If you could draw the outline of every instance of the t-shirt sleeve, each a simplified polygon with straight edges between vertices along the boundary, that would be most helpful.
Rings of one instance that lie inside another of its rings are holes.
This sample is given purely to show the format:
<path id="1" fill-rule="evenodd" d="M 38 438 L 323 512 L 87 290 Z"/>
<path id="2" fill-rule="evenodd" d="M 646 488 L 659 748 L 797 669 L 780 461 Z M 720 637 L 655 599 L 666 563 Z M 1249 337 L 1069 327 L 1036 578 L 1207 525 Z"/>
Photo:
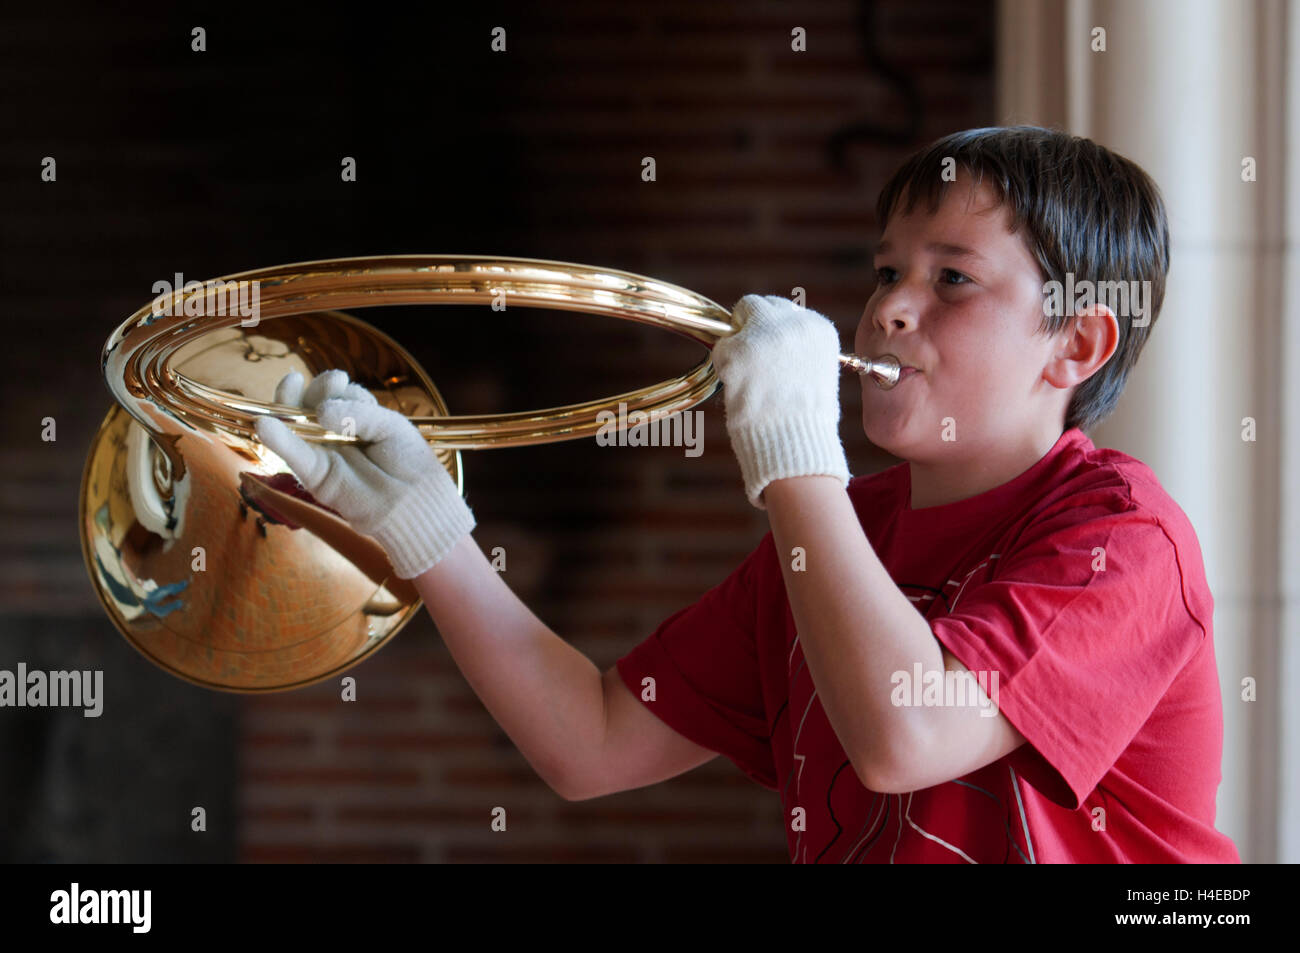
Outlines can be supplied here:
<path id="1" fill-rule="evenodd" d="M 625 684 L 656 716 L 688 739 L 728 757 L 751 779 L 770 789 L 776 788 L 776 776 L 756 645 L 756 597 L 755 574 L 769 544 L 770 534 L 729 576 L 704 594 L 697 602 L 672 614 L 642 643 L 615 663 Z M 649 699 L 645 678 L 653 678 L 654 698 Z"/>
<path id="2" fill-rule="evenodd" d="M 930 620 L 936 638 L 970 671 L 999 673 L 995 704 L 1030 744 L 1011 756 L 1029 782 L 1062 807 L 1077 810 L 1146 722 L 1172 682 L 1203 642 L 1206 630 L 1187 608 L 1180 552 L 1159 521 L 1126 500 L 1111 500 L 1063 508 L 1027 527 L 1000 560 L 989 581 L 961 593 L 950 614 Z"/>

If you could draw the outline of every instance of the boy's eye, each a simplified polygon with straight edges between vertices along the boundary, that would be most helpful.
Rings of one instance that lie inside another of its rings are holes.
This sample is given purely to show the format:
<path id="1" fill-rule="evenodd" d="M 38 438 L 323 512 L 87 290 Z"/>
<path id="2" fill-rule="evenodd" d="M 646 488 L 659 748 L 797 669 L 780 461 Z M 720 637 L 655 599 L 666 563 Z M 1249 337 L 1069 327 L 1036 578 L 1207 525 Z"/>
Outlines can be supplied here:
<path id="1" fill-rule="evenodd" d="M 957 285 L 965 283 L 970 283 L 971 279 L 966 275 L 951 269 L 941 269 L 940 278 L 942 283 Z M 879 267 L 875 272 L 879 284 L 887 284 L 897 279 L 897 271 L 889 267 Z"/>

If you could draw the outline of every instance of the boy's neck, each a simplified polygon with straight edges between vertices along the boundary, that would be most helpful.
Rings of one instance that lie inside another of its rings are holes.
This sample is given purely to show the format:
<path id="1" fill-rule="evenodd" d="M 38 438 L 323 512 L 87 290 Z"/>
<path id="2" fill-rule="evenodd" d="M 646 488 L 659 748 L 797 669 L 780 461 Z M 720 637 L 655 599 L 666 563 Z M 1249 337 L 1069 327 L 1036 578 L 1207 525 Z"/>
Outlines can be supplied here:
<path id="1" fill-rule="evenodd" d="M 944 505 L 977 496 L 1013 480 L 1043 458 L 1053 448 L 1063 432 L 1063 428 L 1028 434 L 1015 447 L 1000 447 L 996 453 L 983 452 L 973 459 L 946 460 L 938 463 L 921 463 L 908 460 L 911 486 L 910 508 L 914 510 Z"/>

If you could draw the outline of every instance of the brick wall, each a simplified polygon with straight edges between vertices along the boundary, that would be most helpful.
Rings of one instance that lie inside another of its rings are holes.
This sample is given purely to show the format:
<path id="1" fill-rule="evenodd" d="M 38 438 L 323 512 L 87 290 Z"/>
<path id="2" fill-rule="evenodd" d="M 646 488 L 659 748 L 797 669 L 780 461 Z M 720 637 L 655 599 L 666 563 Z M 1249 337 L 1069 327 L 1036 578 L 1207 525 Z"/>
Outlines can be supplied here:
<path id="1" fill-rule="evenodd" d="M 248 26 L 233 9 L 208 23 L 210 53 L 196 57 L 179 40 L 191 25 L 170 10 L 130 27 L 93 12 L 60 35 L 74 72 L 44 66 L 39 48 L 23 48 L 3 69 L 22 100 L 0 162 L 20 231 L 0 236 L 0 263 L 13 335 L 5 378 L 5 520 L 0 587 L 8 614 L 97 616 L 77 547 L 74 499 L 85 447 L 108 399 L 94 376 L 106 332 L 142 302 L 158 276 L 207 277 L 264 265 L 338 255 L 423 252 L 490 253 L 577 261 L 629 270 L 682 285 L 729 306 L 741 295 L 807 289 L 808 304 L 839 323 L 846 352 L 871 283 L 872 204 L 885 175 L 910 149 L 949 131 L 992 122 L 992 2 L 889 0 L 880 3 L 660 2 L 623 8 L 589 1 L 478 10 L 385 25 L 328 20 Z M 336 684 L 238 702 L 234 838 L 242 860 L 787 861 L 780 801 L 721 758 L 661 785 L 583 803 L 565 803 L 540 781 L 474 695 L 423 613 L 378 654 L 357 668 L 358 702 L 341 703 Z M 680 448 L 601 448 L 594 440 L 465 455 L 467 497 L 479 520 L 478 545 L 506 547 L 506 581 L 545 622 L 604 669 L 732 570 L 767 530 L 765 518 L 746 504 L 717 396 L 705 404 L 704 454 L 687 458 Z M 515 410 L 601 396 L 683 372 L 701 348 L 653 328 L 551 311 L 427 308 L 364 312 L 423 362 L 457 413 Z M 845 387 L 841 430 L 854 474 L 892 462 L 864 443 L 856 388 Z M 61 155 L 59 191 L 41 190 L 31 166 L 41 154 Z M 58 447 L 34 443 L 35 421 L 49 412 L 62 421 Z M 37 316 L 61 316 L 67 333 L 53 360 Z M 337 183 L 338 155 L 358 156 L 359 183 Z M 490 28 L 507 28 L 507 53 L 488 50 Z M 489 830 L 492 807 L 507 808 L 508 832 Z M 790 51 L 792 27 L 807 29 L 807 53 Z M 641 157 L 655 157 L 657 181 L 641 181 Z M 104 620 L 94 639 L 121 639 Z"/>

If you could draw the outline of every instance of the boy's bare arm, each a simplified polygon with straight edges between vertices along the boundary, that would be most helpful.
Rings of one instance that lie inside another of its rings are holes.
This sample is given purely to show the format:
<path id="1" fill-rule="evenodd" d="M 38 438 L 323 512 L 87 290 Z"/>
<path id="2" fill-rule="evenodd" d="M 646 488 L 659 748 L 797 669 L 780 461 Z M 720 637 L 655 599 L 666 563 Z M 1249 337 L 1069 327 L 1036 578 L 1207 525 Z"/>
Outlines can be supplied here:
<path id="1" fill-rule="evenodd" d="M 804 548 L 807 562 L 802 571 L 794 571 L 787 556 L 780 563 L 806 662 L 829 721 L 865 787 L 884 793 L 903 793 L 962 776 L 1004 756 L 1026 741 L 1001 712 L 989 718 L 973 707 L 957 709 L 932 706 L 895 706 L 891 700 L 892 672 L 910 672 L 918 662 L 925 672 L 966 671 L 938 642 L 929 624 L 891 579 L 867 539 L 844 487 L 827 475 L 773 480 L 764 492 L 777 553 L 789 554 L 796 545 Z"/>
<path id="2" fill-rule="evenodd" d="M 413 581 L 455 661 L 481 701 L 538 774 L 554 790 L 567 800 L 578 800 L 653 783 L 694 767 L 716 754 L 682 737 L 650 713 L 621 683 L 614 668 L 603 676 L 590 660 L 540 621 L 496 572 L 471 536 L 461 539 L 442 560 Z"/>
<path id="3" fill-rule="evenodd" d="M 472 537 L 463 537 L 443 560 L 413 580 L 451 655 L 479 698 L 541 778 L 560 795 L 568 798 L 570 782 L 598 752 L 603 736 L 604 708 L 600 673 L 590 660 L 559 637 L 533 614 L 495 571 Z"/>
<path id="4" fill-rule="evenodd" d="M 275 403 L 313 409 L 322 425 L 340 432 L 351 424 L 367 449 L 349 454 L 306 443 L 275 417 L 260 415 L 255 428 L 263 443 L 288 464 L 310 493 L 383 546 L 398 577 L 413 581 L 458 666 L 485 705 L 542 779 L 567 800 L 634 787 L 677 774 L 713 755 L 687 741 L 640 707 L 625 688 L 603 678 L 592 663 L 540 621 L 501 579 L 473 540 L 474 517 L 431 447 L 406 416 L 379 405 L 371 393 L 351 382 L 343 369 L 329 369 L 307 383 L 301 373 L 292 370 L 276 385 Z"/>
<path id="5" fill-rule="evenodd" d="M 716 757 L 717 753 L 686 738 L 654 715 L 628 688 L 614 666 L 603 675 L 606 719 L 604 745 L 601 755 L 571 800 L 581 800 L 637 788 L 660 782 L 690 770 Z"/>

